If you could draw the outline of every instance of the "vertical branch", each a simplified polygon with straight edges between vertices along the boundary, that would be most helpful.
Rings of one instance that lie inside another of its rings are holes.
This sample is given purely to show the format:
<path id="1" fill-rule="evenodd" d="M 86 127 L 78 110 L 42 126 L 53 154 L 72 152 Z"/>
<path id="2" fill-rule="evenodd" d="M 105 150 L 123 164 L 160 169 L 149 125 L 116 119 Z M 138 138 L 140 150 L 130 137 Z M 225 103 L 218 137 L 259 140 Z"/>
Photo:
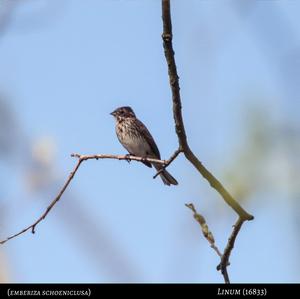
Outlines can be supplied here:
<path id="1" fill-rule="evenodd" d="M 241 206 L 225 188 L 221 183 L 201 162 L 191 149 L 188 143 L 182 113 L 182 105 L 180 93 L 179 77 L 177 71 L 172 41 L 173 37 L 170 7 L 170 0 L 162 0 L 162 12 L 163 30 L 162 37 L 165 56 L 168 68 L 169 81 L 172 94 L 173 114 L 175 125 L 175 130 L 178 138 L 179 148 L 184 154 L 186 158 L 209 183 L 211 187 L 215 189 L 222 197 L 225 202 L 238 214 L 239 218 L 228 241 L 228 243 L 222 256 L 220 265 L 218 266 L 218 270 L 221 270 L 225 283 L 230 283 L 229 277 L 227 271 L 227 267 L 229 263 L 229 257 L 233 248 L 236 238 L 244 221 L 254 219 L 254 217 L 241 207 Z"/>
<path id="2" fill-rule="evenodd" d="M 240 216 L 237 221 L 233 227 L 233 231 L 228 240 L 228 242 L 224 251 L 223 255 L 222 255 L 220 264 L 217 266 L 217 270 L 221 270 L 221 272 L 224 277 L 225 283 L 230 283 L 229 277 L 227 271 L 227 267 L 229 264 L 229 259 L 231 252 L 234 247 L 234 246 L 236 239 L 237 236 L 241 228 L 241 227 L 245 220 L 243 220 Z"/>
<path id="3" fill-rule="evenodd" d="M 186 157 L 190 162 L 218 193 L 222 196 L 224 200 L 242 219 L 249 220 L 255 219 L 254 217 L 245 211 L 235 199 L 234 199 L 217 178 L 215 178 L 211 172 L 207 169 L 204 166 L 192 151 L 188 144 L 182 113 L 182 105 L 180 93 L 179 78 L 176 65 L 172 41 L 173 37 L 170 7 L 170 0 L 162 0 L 162 9 L 163 31 L 162 35 L 164 51 L 168 68 L 169 80 L 172 93 L 173 111 L 173 115 L 175 123 L 175 128 L 178 139 L 179 145 Z"/>
<path id="4" fill-rule="evenodd" d="M 173 37 L 172 30 L 172 26 L 170 10 L 170 0 L 162 0 L 162 11 L 163 27 L 163 31 L 162 35 L 164 51 L 168 67 L 169 82 L 171 87 L 173 104 L 173 115 L 175 124 L 175 128 L 178 139 L 179 145 L 182 150 L 186 150 L 188 147 L 187 139 L 181 110 L 182 108 L 179 81 L 179 77 L 177 72 L 177 68 L 175 60 L 173 46 L 172 41 Z"/>

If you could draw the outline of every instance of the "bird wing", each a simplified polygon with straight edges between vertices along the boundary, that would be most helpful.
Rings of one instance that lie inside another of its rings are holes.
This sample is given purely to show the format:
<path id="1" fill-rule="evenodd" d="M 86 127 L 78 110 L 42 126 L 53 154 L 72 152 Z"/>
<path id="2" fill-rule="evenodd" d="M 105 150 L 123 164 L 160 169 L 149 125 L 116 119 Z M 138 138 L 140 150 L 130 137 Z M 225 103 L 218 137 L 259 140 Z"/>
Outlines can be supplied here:
<path id="1" fill-rule="evenodd" d="M 141 134 L 142 134 L 144 138 L 150 146 L 150 147 L 155 155 L 155 158 L 160 159 L 161 159 L 159 150 L 154 140 L 154 139 L 149 131 L 146 127 L 141 121 L 137 119 L 138 125 L 139 126 L 141 130 Z"/>

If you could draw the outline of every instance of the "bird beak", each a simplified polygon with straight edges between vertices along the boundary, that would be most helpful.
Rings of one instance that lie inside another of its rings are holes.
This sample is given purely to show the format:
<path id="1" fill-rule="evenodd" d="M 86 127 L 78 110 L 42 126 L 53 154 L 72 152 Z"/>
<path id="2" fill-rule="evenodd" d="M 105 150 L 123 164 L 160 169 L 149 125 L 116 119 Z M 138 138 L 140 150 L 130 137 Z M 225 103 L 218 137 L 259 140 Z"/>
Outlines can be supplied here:
<path id="1" fill-rule="evenodd" d="M 115 116 L 115 112 L 114 111 L 110 113 L 110 115 Z"/>

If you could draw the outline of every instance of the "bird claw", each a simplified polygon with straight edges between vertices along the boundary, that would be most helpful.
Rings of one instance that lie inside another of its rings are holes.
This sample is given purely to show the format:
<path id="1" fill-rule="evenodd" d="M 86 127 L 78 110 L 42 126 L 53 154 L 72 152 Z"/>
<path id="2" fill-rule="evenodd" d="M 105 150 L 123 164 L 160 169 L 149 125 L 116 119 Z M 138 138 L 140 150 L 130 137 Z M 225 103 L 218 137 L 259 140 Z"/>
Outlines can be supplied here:
<path id="1" fill-rule="evenodd" d="M 129 164 L 131 161 L 130 157 L 131 155 L 130 154 L 126 154 L 125 157 L 126 160 Z"/>

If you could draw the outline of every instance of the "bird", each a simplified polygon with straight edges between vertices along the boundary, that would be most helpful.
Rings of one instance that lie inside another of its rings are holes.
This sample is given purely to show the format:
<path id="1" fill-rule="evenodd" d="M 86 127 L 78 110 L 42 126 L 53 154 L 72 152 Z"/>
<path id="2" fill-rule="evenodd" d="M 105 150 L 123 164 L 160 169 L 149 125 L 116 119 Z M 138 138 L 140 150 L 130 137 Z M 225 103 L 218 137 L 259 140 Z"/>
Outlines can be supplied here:
<path id="1" fill-rule="evenodd" d="M 132 108 L 128 106 L 124 106 L 116 109 L 110 113 L 115 119 L 116 123 L 115 128 L 117 136 L 119 141 L 123 146 L 129 153 L 131 155 L 140 157 L 147 158 L 161 159 L 160 153 L 158 148 L 152 136 L 147 128 L 136 116 Z M 161 171 L 159 174 L 164 184 L 169 186 L 172 185 L 178 185 L 177 180 L 165 169 L 162 170 L 163 166 L 158 163 L 151 163 L 147 161 L 142 161 L 142 163 L 151 168 L 153 164 L 157 171 Z"/>

